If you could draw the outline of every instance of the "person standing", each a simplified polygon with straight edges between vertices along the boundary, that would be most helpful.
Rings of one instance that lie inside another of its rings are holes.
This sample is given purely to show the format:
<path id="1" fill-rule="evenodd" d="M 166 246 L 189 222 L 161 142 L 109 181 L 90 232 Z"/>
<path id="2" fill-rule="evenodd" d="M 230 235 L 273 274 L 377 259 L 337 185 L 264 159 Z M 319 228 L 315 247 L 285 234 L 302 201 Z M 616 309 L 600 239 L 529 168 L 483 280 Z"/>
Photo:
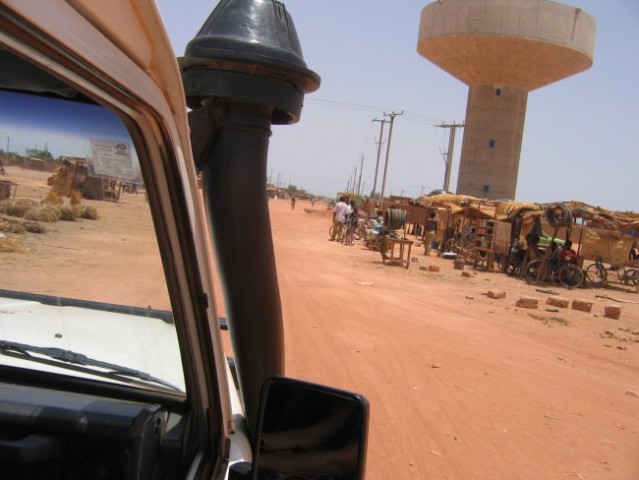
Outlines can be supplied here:
<path id="1" fill-rule="evenodd" d="M 428 219 L 425 224 L 425 229 L 423 242 L 424 246 L 424 255 L 429 255 L 436 231 L 438 227 L 438 223 L 436 219 L 436 212 L 431 212 Z"/>
<path id="2" fill-rule="evenodd" d="M 347 216 L 346 221 L 346 226 L 345 241 L 346 245 L 352 246 L 354 241 L 354 234 L 359 222 L 359 216 L 358 207 L 351 205 L 352 209 Z"/>
<path id="3" fill-rule="evenodd" d="M 331 236 L 330 241 L 335 241 L 336 237 L 342 234 L 344 226 L 348 212 L 348 206 L 345 201 L 345 197 L 340 197 L 337 203 L 334 208 L 333 217 L 333 227 L 331 230 Z"/>

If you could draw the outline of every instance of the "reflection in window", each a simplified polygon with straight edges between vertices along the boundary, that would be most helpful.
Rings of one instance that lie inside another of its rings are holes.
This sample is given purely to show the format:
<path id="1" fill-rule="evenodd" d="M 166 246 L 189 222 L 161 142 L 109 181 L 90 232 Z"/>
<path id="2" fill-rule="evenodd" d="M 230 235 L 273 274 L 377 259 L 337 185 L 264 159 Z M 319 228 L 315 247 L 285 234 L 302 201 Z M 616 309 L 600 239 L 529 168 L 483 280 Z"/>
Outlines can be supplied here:
<path id="1" fill-rule="evenodd" d="M 137 156 L 128 132 L 119 118 L 105 108 L 91 104 L 0 91 L 0 130 L 6 133 L 10 148 L 3 152 L 3 164 L 6 174 L 2 181 L 12 183 L 11 191 L 0 189 L 0 213 L 4 218 L 2 231 L 5 245 L 13 244 L 16 255 L 3 255 L 3 267 L 20 271 L 19 275 L 1 275 L 0 288 L 27 290 L 72 298 L 164 309 L 169 307 L 165 284 L 157 285 L 157 279 L 164 277 Z"/>

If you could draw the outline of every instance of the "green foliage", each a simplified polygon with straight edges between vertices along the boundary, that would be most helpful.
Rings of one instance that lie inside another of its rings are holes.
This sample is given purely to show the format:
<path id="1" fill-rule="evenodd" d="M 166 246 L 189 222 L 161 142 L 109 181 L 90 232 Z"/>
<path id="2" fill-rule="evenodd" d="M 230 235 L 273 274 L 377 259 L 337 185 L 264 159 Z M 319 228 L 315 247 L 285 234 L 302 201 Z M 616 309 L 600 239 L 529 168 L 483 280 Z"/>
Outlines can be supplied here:
<path id="1" fill-rule="evenodd" d="M 30 149 L 31 148 L 27 148 L 26 151 L 26 156 L 32 158 L 36 158 L 40 159 L 53 161 L 54 159 L 52 155 L 49 151 L 45 150 L 42 150 L 34 148 Z"/>
<path id="2" fill-rule="evenodd" d="M 294 185 L 290 184 L 289 184 L 286 190 L 287 190 L 288 194 L 291 195 L 306 195 L 307 192 L 305 190 L 301 189 Z"/>

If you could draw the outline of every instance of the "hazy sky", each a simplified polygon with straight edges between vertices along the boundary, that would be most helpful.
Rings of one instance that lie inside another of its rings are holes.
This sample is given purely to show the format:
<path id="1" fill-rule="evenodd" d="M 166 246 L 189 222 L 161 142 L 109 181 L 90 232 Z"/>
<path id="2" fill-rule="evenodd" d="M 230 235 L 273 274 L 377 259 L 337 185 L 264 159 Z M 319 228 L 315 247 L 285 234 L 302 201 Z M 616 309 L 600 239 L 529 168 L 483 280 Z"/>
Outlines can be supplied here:
<path id="1" fill-rule="evenodd" d="M 284 0 L 285 4 L 294 21 L 307 66 L 322 77 L 320 89 L 307 95 L 299 124 L 272 127 L 267 174 L 273 183 L 292 184 L 313 193 L 330 196 L 345 189 L 359 167 L 363 155 L 361 190 L 369 194 L 373 185 L 380 123 L 372 122 L 391 112 L 405 111 L 394 122 L 385 193 L 416 197 L 442 186 L 449 130 L 436 126 L 444 122 L 464 122 L 468 87 L 416 53 L 420 13 L 429 0 Z M 583 9 L 597 21 L 594 64 L 589 70 L 529 93 L 516 200 L 541 202 L 577 200 L 615 210 L 639 210 L 638 180 L 639 120 L 639 0 L 573 0 L 565 3 Z M 213 0 L 156 0 L 176 53 L 180 57 L 217 2 Z M 450 187 L 455 190 L 463 129 L 457 130 Z M 387 144 L 383 145 L 377 187 L 380 191 Z"/>
<path id="2" fill-rule="evenodd" d="M 90 104 L 5 91 L 0 91 L 0 130 L 4 135 L 0 137 L 0 149 L 9 151 L 25 154 L 27 149 L 48 150 L 53 157 L 66 156 L 91 157 L 91 140 L 110 140 L 132 144 L 129 133 L 119 117 L 107 109 Z"/>

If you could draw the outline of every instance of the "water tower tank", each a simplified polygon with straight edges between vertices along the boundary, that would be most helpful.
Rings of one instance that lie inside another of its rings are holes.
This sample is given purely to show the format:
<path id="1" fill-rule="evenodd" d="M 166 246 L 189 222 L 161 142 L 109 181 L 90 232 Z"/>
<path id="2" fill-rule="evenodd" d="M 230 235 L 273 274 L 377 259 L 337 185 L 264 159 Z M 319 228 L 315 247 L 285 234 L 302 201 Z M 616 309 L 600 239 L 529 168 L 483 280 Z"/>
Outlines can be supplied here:
<path id="1" fill-rule="evenodd" d="M 582 10 L 548 0 L 438 0 L 422 9 L 417 49 L 420 54 L 469 86 L 468 100 L 457 187 L 457 193 L 493 199 L 514 198 L 516 188 L 528 92 L 587 69 L 592 65 L 596 27 L 594 19 Z"/>

